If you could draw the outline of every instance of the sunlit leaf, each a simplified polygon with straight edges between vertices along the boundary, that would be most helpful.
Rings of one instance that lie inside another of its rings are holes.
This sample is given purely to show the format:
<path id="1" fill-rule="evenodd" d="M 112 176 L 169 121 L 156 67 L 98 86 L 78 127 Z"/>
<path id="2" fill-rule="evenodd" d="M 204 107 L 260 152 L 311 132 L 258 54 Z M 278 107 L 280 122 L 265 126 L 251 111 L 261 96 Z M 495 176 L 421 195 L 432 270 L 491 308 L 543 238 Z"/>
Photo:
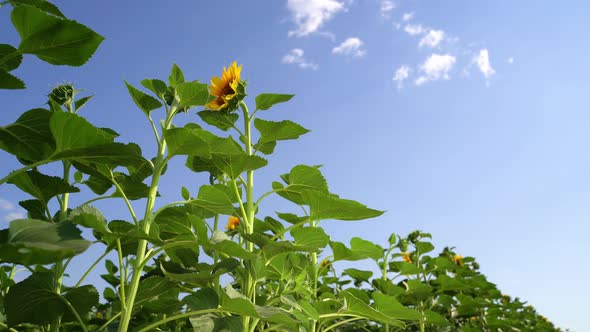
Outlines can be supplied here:
<path id="1" fill-rule="evenodd" d="M 286 94 L 276 94 L 265 93 L 258 95 L 255 99 L 256 105 L 256 109 L 261 110 L 266 110 L 270 109 L 273 105 L 289 101 L 294 95 Z"/>
<path id="2" fill-rule="evenodd" d="M 91 243 L 85 240 L 80 236 L 81 232 L 73 224 L 66 222 L 62 222 L 55 224 L 44 221 L 32 219 L 19 219 L 11 222 L 9 228 L 4 230 L 0 231 L 0 261 L 5 262 L 27 265 L 34 264 L 47 264 L 59 261 L 66 258 L 72 257 L 85 251 Z"/>
<path id="3" fill-rule="evenodd" d="M 131 85 L 125 80 L 125 84 L 132 99 L 137 106 L 147 115 L 152 111 L 163 106 L 158 100 L 147 94 L 137 89 Z"/>
<path id="4" fill-rule="evenodd" d="M 89 28 L 81 24 L 71 20 L 57 17 L 49 14 L 37 8 L 29 6 L 17 6 L 12 10 L 11 17 L 14 26 L 21 37 L 21 41 L 18 49 L 21 53 L 32 54 L 51 64 L 60 65 L 81 66 L 92 56 L 104 38 Z"/>

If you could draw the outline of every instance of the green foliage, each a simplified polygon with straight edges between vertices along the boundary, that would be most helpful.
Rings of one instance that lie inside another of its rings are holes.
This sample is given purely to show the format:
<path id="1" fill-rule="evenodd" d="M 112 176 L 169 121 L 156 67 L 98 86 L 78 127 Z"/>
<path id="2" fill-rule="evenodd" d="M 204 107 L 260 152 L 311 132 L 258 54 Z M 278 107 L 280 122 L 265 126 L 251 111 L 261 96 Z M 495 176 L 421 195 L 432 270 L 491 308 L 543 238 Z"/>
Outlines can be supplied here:
<path id="1" fill-rule="evenodd" d="M 138 144 L 115 142 L 119 134 L 112 129 L 95 126 L 77 113 L 93 96 L 78 97 L 79 91 L 70 84 L 58 86 L 49 93 L 48 109 L 37 108 L 25 112 L 13 123 L 0 128 L 0 148 L 24 166 L 0 179 L 0 185 L 12 184 L 31 197 L 18 203 L 27 211 L 28 219 L 11 220 L 9 228 L 0 230 L 0 328 L 28 331 L 301 331 L 505 331 L 509 329 L 528 331 L 552 331 L 558 329 L 523 302 L 503 295 L 480 271 L 474 258 L 460 256 L 447 247 L 435 257 L 430 234 L 416 231 L 403 238 L 392 233 L 385 247 L 354 236 L 348 245 L 331 240 L 328 229 L 320 227 L 321 220 L 357 221 L 378 217 L 385 213 L 331 192 L 319 166 L 297 165 L 260 193 L 254 191 L 254 173 L 266 166 L 279 140 L 296 140 L 309 131 L 291 120 L 273 121 L 256 118 L 257 112 L 291 100 L 292 94 L 260 94 L 255 98 L 256 110 L 249 112 L 246 102 L 245 81 L 235 73 L 223 76 L 229 87 L 217 96 L 198 80 L 186 80 L 181 68 L 174 64 L 167 81 L 155 78 L 141 80 L 146 93 L 124 82 L 132 100 L 148 119 L 154 139 L 156 155 L 145 158 Z M 33 54 L 50 64 L 81 65 L 91 57 L 103 38 L 83 25 L 66 18 L 56 6 L 43 0 L 12 0 L 11 20 L 22 40 L 18 47 L 0 43 L 0 88 L 24 88 L 24 84 L 9 72 L 20 66 L 23 54 Z M 187 156 L 185 166 L 196 173 L 207 172 L 209 182 L 199 183 L 198 177 L 187 177 L 179 191 L 182 200 L 159 203 L 158 187 L 164 181 L 169 160 L 178 156 Z M 91 246 L 78 227 L 86 229 L 107 248 L 95 262 L 82 262 L 89 269 L 74 286 L 63 284 L 70 260 Z M 118 201 L 129 210 L 129 221 L 113 220 L 90 203 L 107 198 Z M 203 108 L 183 128 L 173 125 L 176 115 L 214 100 L 227 102 L 228 108 L 215 111 Z M 298 214 L 277 212 L 278 219 L 261 214 L 269 196 L 278 196 L 293 204 Z M 106 272 L 100 276 L 110 285 L 102 291 L 104 301 L 100 302 L 97 289 L 82 282 L 103 259 Z M 90 200 L 76 207 L 70 198 L 81 192 L 92 195 Z M 364 260 L 375 267 L 365 271 L 353 262 Z M 207 125 L 227 133 L 224 138 L 206 129 Z M 154 123 L 152 115 L 161 109 L 162 118 Z"/>

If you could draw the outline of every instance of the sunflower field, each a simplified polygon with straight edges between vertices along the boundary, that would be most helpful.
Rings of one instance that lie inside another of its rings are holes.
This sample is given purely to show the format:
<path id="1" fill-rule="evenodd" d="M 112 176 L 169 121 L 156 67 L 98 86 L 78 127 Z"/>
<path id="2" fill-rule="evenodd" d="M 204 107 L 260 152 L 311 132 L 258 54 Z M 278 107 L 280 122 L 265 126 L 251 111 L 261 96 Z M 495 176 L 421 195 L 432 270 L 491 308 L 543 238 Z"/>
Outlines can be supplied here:
<path id="1" fill-rule="evenodd" d="M 27 110 L 0 128 L 0 145 L 5 157 L 17 160 L 23 165 L 8 174 L 1 174 L 0 187 L 14 186 L 31 197 L 18 203 L 27 213 L 26 218 L 11 220 L 7 229 L 0 230 L 0 331 L 196 331 L 298 331 L 302 332 L 357 331 L 558 331 L 555 325 L 520 298 L 504 294 L 480 272 L 476 259 L 451 248 L 434 248 L 429 232 L 415 231 L 407 235 L 391 234 L 387 243 L 375 243 L 353 236 L 348 243 L 333 241 L 321 222 L 325 220 L 357 221 L 378 217 L 385 212 L 332 192 L 320 166 L 300 164 L 286 170 L 258 197 L 253 190 L 256 173 L 266 166 L 284 140 L 295 140 L 310 131 L 291 120 L 267 121 L 264 116 L 293 99 L 291 94 L 267 93 L 249 97 L 242 64 L 232 62 L 212 78 L 185 77 L 180 66 L 173 64 L 168 77 L 124 83 L 131 99 L 145 116 L 145 132 L 152 136 L 152 148 L 118 141 L 118 131 L 93 124 L 79 113 L 92 98 L 69 82 L 52 88 L 44 106 Z M 57 6 L 42 0 L 9 0 L 2 4 L 11 7 L 10 19 L 21 40 L 19 45 L 0 44 L 0 88 L 24 89 L 26 84 L 10 72 L 27 64 L 22 55 L 31 54 L 50 65 L 84 66 L 104 40 L 97 32 L 65 16 Z M 210 179 L 195 190 L 181 187 L 175 200 L 162 200 L 157 189 L 168 173 L 176 171 L 170 160 L 178 160 L 192 172 L 205 174 Z M 74 283 L 66 279 L 72 258 L 84 253 L 91 245 L 105 249 L 99 257 L 85 257 L 82 277 Z M 288 201 L 298 213 L 263 215 L 259 212 L 272 196 Z M 127 220 L 109 220 L 109 211 L 101 211 L 92 203 L 104 200 L 127 207 Z M 100 276 L 109 286 L 98 288 L 86 281 L 99 265 L 108 271 Z M 71 205 L 72 197 L 83 192 L 94 197 L 79 205 Z M 178 127 L 174 121 L 181 114 L 192 116 L 192 122 Z M 359 260 L 372 268 L 356 269 Z M 153 150 L 156 155 L 146 155 L 142 150 Z"/>

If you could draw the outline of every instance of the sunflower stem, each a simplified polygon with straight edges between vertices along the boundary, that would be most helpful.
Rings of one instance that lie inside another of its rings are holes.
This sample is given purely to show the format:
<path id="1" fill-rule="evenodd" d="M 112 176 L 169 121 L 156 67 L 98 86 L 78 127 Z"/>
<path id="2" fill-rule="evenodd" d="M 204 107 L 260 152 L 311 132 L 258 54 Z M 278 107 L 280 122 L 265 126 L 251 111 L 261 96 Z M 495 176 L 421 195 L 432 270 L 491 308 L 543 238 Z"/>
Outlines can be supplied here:
<path id="1" fill-rule="evenodd" d="M 244 216 L 245 230 L 247 234 L 252 234 L 255 215 L 255 204 L 253 196 L 254 177 L 253 170 L 247 171 L 246 190 L 246 215 Z M 241 101 L 240 104 L 243 114 L 246 153 L 252 156 L 252 139 L 251 126 L 252 118 L 249 113 L 248 108 L 245 102 Z M 246 295 L 254 304 L 255 300 L 255 293 L 256 283 L 252 276 L 251 271 L 248 271 L 244 289 L 246 290 Z M 250 331 L 250 324 L 251 320 L 250 317 L 244 317 L 244 331 Z M 254 248 L 253 244 L 248 241 L 247 246 L 248 251 L 252 252 Z"/>

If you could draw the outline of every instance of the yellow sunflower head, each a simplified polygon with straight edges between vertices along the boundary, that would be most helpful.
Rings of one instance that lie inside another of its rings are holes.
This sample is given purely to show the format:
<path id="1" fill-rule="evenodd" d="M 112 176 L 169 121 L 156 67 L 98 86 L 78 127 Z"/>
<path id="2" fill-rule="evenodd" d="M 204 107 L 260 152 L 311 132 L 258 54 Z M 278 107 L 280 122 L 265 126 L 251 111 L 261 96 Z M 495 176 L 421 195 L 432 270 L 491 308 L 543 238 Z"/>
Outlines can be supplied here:
<path id="1" fill-rule="evenodd" d="M 229 231 L 232 231 L 236 229 L 240 224 L 240 220 L 239 218 L 234 216 L 230 216 L 228 219 L 228 222 L 225 228 Z"/>
<path id="2" fill-rule="evenodd" d="M 411 258 L 410 253 L 406 252 L 402 252 L 401 255 L 402 258 L 404 262 L 408 263 L 412 263 L 413 262 Z"/>
<path id="3" fill-rule="evenodd" d="M 459 255 L 454 255 L 452 259 L 452 262 L 458 265 L 459 266 L 463 266 L 463 256 Z"/>
<path id="4" fill-rule="evenodd" d="M 205 107 L 210 110 L 217 111 L 232 111 L 237 109 L 238 104 L 245 96 L 245 82 L 240 79 L 242 65 L 238 66 L 235 60 L 228 68 L 224 67 L 222 73 L 221 77 L 214 76 L 210 81 L 209 90 L 210 94 L 214 99 L 209 102 Z"/>

